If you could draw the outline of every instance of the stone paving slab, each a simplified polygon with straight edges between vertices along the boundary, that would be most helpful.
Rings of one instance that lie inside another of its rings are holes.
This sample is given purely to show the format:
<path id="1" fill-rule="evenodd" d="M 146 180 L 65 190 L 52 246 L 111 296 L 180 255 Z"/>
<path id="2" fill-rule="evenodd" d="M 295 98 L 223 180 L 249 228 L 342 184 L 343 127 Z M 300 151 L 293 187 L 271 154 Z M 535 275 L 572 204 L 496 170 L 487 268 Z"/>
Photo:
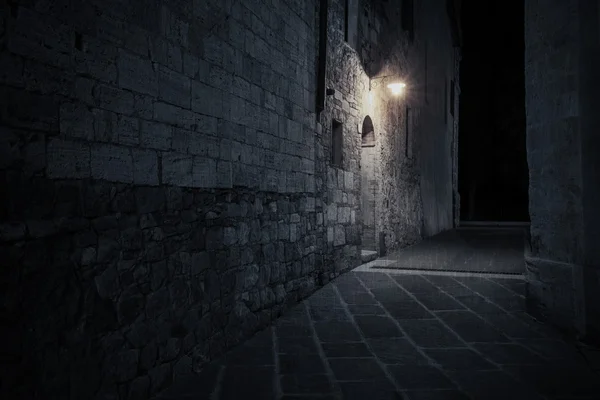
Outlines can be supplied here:
<path id="1" fill-rule="evenodd" d="M 423 274 L 414 275 L 361 271 L 348 273 L 322 288 L 300 304 L 290 309 L 273 325 L 205 367 L 196 375 L 175 378 L 172 386 L 155 400 L 195 399 L 218 400 L 251 399 L 414 400 L 461 400 L 518 399 L 536 400 L 599 399 L 600 375 L 597 371 L 598 351 L 587 348 L 580 351 L 574 344 L 563 341 L 557 332 L 536 320 L 514 305 L 524 301 L 521 280 L 481 277 L 458 277 Z"/>

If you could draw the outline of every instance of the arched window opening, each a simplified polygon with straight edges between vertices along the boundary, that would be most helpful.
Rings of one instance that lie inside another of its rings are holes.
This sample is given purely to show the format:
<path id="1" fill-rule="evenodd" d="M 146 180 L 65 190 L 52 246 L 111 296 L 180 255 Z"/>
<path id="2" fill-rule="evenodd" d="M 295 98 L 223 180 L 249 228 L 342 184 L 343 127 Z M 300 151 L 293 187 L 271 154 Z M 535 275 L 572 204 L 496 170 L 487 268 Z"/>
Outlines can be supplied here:
<path id="1" fill-rule="evenodd" d="M 374 129 L 372 120 L 370 116 L 366 116 L 363 121 L 362 128 L 362 147 L 371 147 L 375 146 L 375 140 Z"/>

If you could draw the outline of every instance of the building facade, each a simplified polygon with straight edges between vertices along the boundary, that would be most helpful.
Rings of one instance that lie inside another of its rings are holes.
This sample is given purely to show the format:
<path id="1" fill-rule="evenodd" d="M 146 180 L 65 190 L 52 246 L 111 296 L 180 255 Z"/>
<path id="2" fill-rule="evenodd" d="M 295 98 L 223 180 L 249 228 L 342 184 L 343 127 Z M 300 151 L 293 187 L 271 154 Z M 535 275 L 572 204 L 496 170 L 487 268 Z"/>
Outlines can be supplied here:
<path id="1" fill-rule="evenodd" d="M 281 312 L 333 278 L 360 264 L 363 248 L 384 254 L 454 226 L 457 218 L 456 162 L 460 55 L 452 2 L 440 1 L 157 0 L 148 2 L 120 0 L 89 0 L 78 2 L 11 1 L 0 4 L 0 224 L 1 294 L 3 302 L 2 378 L 1 395 L 6 398 L 144 399 L 169 385 L 174 375 L 198 369 L 278 317 Z M 406 85 L 403 95 L 393 97 L 385 85 L 400 78 Z"/>

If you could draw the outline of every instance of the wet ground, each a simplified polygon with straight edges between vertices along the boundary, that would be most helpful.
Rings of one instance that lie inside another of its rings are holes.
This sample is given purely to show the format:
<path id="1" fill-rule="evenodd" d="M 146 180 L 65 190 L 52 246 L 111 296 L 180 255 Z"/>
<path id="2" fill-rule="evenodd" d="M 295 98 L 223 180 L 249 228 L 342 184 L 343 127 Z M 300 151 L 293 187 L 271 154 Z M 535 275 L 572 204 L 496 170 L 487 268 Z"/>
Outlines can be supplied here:
<path id="1" fill-rule="evenodd" d="M 477 400 L 600 399 L 600 352 L 563 340 L 556 331 L 530 317 L 525 311 L 525 283 L 520 275 L 454 274 L 433 271 L 413 272 L 394 270 L 375 270 L 363 266 L 338 278 L 289 311 L 272 326 L 203 369 L 200 374 L 178 379 L 171 388 L 160 396 L 161 400 L 205 399 L 209 400 L 258 399 L 298 400 L 303 399 L 389 400 L 396 399 L 419 400 Z"/>

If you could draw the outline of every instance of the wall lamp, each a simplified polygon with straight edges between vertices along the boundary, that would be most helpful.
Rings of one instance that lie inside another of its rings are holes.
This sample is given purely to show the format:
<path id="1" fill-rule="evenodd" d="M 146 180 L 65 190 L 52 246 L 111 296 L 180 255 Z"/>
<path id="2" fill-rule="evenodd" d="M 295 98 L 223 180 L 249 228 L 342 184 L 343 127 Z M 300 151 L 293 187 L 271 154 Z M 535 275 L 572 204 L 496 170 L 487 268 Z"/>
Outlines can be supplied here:
<path id="1" fill-rule="evenodd" d="M 402 94 L 406 84 L 398 80 L 398 78 L 394 75 L 389 75 L 385 76 L 371 78 L 369 80 L 369 93 L 372 87 L 376 87 L 380 84 L 384 83 L 386 80 L 391 82 L 387 86 L 391 91 L 391 93 L 395 96 Z M 381 79 L 383 81 L 376 81 Z"/>

